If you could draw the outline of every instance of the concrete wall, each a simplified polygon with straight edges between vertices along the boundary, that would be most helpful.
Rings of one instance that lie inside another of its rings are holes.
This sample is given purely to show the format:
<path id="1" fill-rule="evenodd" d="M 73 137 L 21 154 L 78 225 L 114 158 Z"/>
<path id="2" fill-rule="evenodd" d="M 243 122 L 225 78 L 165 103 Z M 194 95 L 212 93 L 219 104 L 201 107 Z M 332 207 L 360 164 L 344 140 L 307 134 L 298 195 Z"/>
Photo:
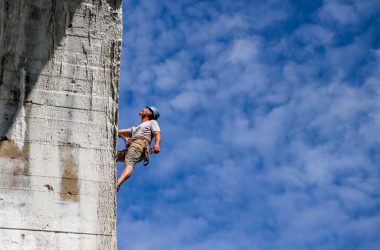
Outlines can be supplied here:
<path id="1" fill-rule="evenodd" d="M 115 133 L 117 121 L 118 85 L 121 38 L 121 0 L 0 0 L 0 249 L 116 249 L 116 231 L 115 175 L 114 152 L 116 140 Z"/>

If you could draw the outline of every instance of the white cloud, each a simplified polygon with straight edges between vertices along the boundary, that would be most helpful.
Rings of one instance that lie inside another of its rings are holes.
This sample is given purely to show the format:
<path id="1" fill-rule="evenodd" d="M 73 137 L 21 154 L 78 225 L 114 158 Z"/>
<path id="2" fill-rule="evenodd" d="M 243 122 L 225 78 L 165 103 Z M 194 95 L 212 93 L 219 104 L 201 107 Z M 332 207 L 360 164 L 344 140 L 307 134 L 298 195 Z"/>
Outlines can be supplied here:
<path id="1" fill-rule="evenodd" d="M 190 67 L 186 67 L 190 61 L 186 52 L 179 52 L 176 56 L 166 60 L 164 62 L 155 64 L 152 68 L 155 73 L 156 78 L 155 85 L 159 90 L 168 91 L 172 91 L 178 89 L 178 86 L 181 86 L 184 80 L 189 78 L 190 72 Z"/>
<path id="2" fill-rule="evenodd" d="M 325 0 L 323 5 L 319 11 L 319 17 L 322 22 L 336 22 L 341 25 L 355 25 L 365 21 L 372 17 L 374 15 L 380 10 L 380 6 L 376 0 L 360 1 L 355 1 L 329 0 Z"/>
<path id="3" fill-rule="evenodd" d="M 239 62 L 247 64 L 255 60 L 258 54 L 258 42 L 256 41 L 252 41 L 245 39 L 239 39 L 235 41 L 234 40 L 229 56 L 229 60 L 233 63 L 239 63 Z"/>
<path id="4" fill-rule="evenodd" d="M 331 0 L 327 0 L 324 5 L 320 11 L 320 15 L 319 13 L 321 19 L 337 21 L 339 23 L 345 25 L 357 22 L 359 17 L 357 11 L 352 4 L 343 3 L 340 1 Z"/>
<path id="5" fill-rule="evenodd" d="M 193 91 L 189 91 L 181 93 L 177 96 L 170 102 L 172 106 L 175 110 L 184 111 L 186 112 L 191 111 L 192 108 L 197 107 L 198 107 L 205 104 L 203 103 L 206 103 L 206 98 L 203 93 L 201 93 Z"/>

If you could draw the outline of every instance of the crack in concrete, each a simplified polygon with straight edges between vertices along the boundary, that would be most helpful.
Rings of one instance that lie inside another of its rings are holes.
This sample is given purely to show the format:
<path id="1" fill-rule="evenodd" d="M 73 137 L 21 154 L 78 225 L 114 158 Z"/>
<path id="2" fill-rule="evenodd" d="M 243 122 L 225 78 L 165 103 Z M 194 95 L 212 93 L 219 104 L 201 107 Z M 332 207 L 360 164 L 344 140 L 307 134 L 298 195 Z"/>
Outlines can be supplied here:
<path id="1" fill-rule="evenodd" d="M 2 227 L 0 227 L 0 230 L 9 230 L 26 231 L 39 232 L 54 233 L 73 234 L 81 235 L 100 236 L 113 237 L 116 235 L 110 234 L 90 233 L 86 232 L 78 232 L 70 231 L 52 230 L 39 229 L 21 228 Z"/>

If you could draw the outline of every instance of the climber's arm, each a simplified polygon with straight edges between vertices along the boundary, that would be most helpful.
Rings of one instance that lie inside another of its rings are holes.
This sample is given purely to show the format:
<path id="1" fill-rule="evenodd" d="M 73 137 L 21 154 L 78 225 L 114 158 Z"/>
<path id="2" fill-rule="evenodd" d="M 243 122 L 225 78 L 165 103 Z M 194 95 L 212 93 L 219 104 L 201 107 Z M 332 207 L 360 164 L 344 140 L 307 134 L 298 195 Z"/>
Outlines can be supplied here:
<path id="1" fill-rule="evenodd" d="M 118 136 L 130 137 L 131 135 L 131 129 L 120 129 L 122 130 L 118 130 Z"/>
<path id="2" fill-rule="evenodd" d="M 161 136 L 159 131 L 157 131 L 153 132 L 153 134 L 155 139 L 155 143 L 153 147 L 153 152 L 155 153 L 159 153 L 160 151 L 160 146 Z"/>

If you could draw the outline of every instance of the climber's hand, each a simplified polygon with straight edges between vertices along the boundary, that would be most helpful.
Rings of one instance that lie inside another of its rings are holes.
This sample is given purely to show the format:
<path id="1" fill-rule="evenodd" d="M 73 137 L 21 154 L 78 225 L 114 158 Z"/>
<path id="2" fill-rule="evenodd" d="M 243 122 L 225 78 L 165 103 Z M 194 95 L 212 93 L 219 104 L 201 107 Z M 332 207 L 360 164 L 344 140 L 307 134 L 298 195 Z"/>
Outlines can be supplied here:
<path id="1" fill-rule="evenodd" d="M 153 152 L 155 153 L 159 153 L 160 151 L 160 146 L 156 144 L 153 146 Z"/>

